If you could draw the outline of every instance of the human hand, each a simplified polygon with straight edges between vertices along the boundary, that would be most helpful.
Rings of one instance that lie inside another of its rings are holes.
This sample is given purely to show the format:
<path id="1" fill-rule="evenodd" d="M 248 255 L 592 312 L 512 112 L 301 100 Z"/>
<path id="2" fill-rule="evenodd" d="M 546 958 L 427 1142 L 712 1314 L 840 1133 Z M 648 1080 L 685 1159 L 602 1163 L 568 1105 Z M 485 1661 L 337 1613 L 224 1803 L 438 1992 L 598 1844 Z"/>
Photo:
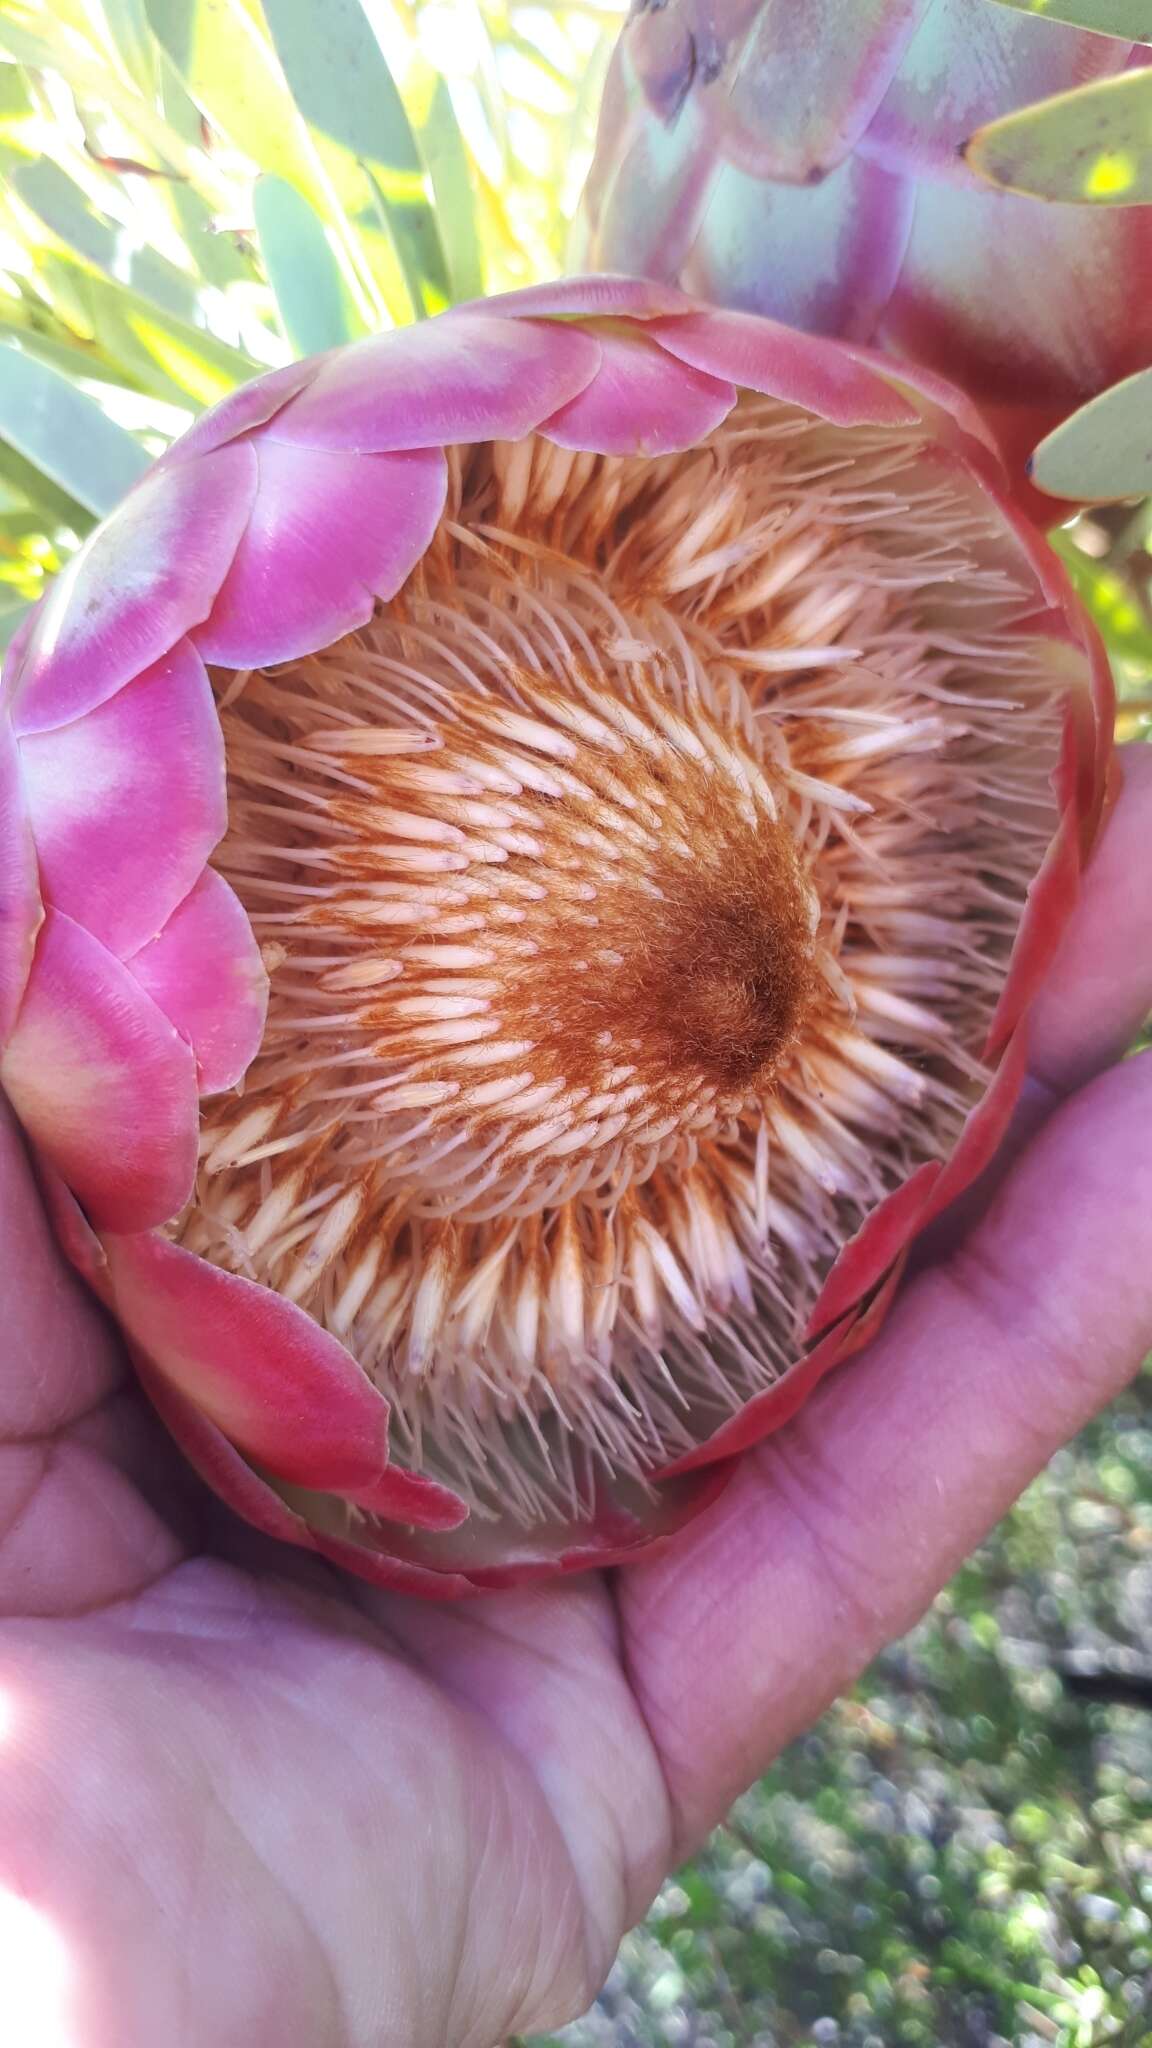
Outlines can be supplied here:
<path id="1" fill-rule="evenodd" d="M 1152 905 L 1143 870 L 1152 819 L 1152 750 L 1130 749 L 1123 792 L 1034 1025 L 1032 1078 L 1016 1125 L 1012 1162 L 932 1247 L 876 1342 L 823 1384 L 798 1417 L 744 1461 L 724 1497 L 656 1563 L 440 1608 L 383 1594 L 252 1535 L 206 1497 L 132 1391 L 114 1334 L 56 1256 L 13 1127 L 0 1131 L 0 1297 L 6 1302 L 0 1394 L 0 2010 L 13 2048 L 491 2048 L 506 2032 L 560 2024 L 593 1998 L 626 1926 L 752 1779 L 926 1603 L 1052 1452 L 1127 1380 L 1152 1342 L 1152 1058 L 1109 1069 L 1152 1003 Z"/>

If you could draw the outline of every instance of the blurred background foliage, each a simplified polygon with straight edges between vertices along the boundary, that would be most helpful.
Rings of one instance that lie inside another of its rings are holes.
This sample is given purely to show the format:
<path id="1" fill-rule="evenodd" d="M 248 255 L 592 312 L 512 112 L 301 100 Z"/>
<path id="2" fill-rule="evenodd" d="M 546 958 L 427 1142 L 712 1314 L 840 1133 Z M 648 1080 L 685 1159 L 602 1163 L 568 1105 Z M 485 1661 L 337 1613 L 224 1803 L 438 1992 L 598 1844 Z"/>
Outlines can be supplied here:
<path id="1" fill-rule="evenodd" d="M 556 274 L 590 156 L 602 70 L 621 15 L 598 0 L 264 0 L 2 0 L 0 23 L 0 632 L 5 640 L 61 560 L 195 413 L 263 369 L 476 296 Z"/>
<path id="2" fill-rule="evenodd" d="M 590 156 L 603 71 L 623 10 L 611 0 L 0 0 L 0 645 L 82 537 L 198 411 L 265 367 L 559 271 Z M 748 1794 L 702 1856 L 665 1887 L 591 2015 L 555 2039 L 567 2047 L 935 2048 L 1152 2045 L 1152 1379 L 1145 1379 L 1055 1464 L 935 1605 L 934 1612 Z M 1052 537 L 1108 642 L 1120 688 L 1122 737 L 1144 735 L 1152 723 L 1152 505 L 1134 496 L 1066 523 Z M 1044 459 L 1073 473 L 1108 449 L 1145 457 L 1152 426 L 1152 372 L 1087 407 Z M 1050 114 L 1040 110 L 1033 158 L 1027 121 L 1009 133 L 1011 177 L 1040 189 L 1052 163 Z M 1081 22 L 1152 0 L 1001 0 Z"/>
<path id="3" fill-rule="evenodd" d="M 628 1938 L 603 1995 L 587 2018 L 525 2048 L 1105 2048 L 1147 2048 L 1152 2041 L 1152 1372 L 1065 1450 L 940 1596 L 929 1615 L 747 1793 L 701 1855 L 664 1886 L 644 1925 Z"/>

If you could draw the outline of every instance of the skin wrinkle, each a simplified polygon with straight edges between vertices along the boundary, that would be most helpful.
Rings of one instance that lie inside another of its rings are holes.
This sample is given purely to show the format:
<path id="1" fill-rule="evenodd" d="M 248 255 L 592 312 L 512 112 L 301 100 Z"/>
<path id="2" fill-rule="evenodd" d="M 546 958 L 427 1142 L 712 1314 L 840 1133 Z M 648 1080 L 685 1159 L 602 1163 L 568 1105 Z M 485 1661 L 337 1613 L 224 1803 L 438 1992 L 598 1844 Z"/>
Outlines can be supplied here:
<path id="1" fill-rule="evenodd" d="M 328 2025 L 335 2041 L 352 2040 L 351 2030 L 346 2024 L 346 2009 L 334 1962 L 325 1945 L 314 1919 L 297 1896 L 285 1877 L 279 1876 L 274 1867 L 260 1851 L 249 1833 L 244 1831 L 234 1817 L 229 1815 L 234 1831 L 248 1853 L 265 1871 L 274 1889 L 290 1912 L 295 1925 L 302 1929 L 309 1941 L 310 1949 L 316 1960 L 319 1979 L 327 1998 Z"/>
<path id="2" fill-rule="evenodd" d="M 325 1702 L 322 1712 L 325 1740 L 343 1739 L 352 1753 L 356 1768 L 349 1782 L 365 1779 L 371 1767 L 371 1736 L 366 1729 L 364 1741 L 357 1743 L 353 1732 L 330 1723 Z M 413 1726 L 421 1726 L 436 1703 L 431 1682 L 415 1667 L 406 1677 L 408 1683 L 415 1679 L 425 1697 L 422 1705 L 409 1706 L 407 1717 Z M 467 1950 L 471 1938 L 470 1925 L 477 1893 L 482 1893 L 478 1868 L 476 1880 L 461 1897 L 459 1920 L 461 1950 Z M 528 1762 L 505 1743 L 514 1759 L 517 1777 L 528 1775 L 539 1798 L 541 1824 L 561 1835 L 559 1824 L 550 1813 Z M 477 1738 L 489 1741 L 495 1731 L 485 1728 L 471 1702 L 461 1696 L 458 1707 L 476 1726 Z M 413 1929 L 411 1941 L 401 1942 L 393 1928 L 390 1936 L 392 1948 L 404 1954 L 419 1952 L 421 1942 L 421 1929 Z M 316 1718 L 309 1700 L 289 1696 L 287 1703 L 294 1713 L 306 1721 Z M 371 1636 L 350 1638 L 348 1648 L 358 1653 L 377 1647 Z M 437 2024 L 437 2033 L 428 2035 L 429 2048 L 444 2038 L 449 2016 L 446 2008 Z M 488 1775 L 480 1773 L 477 1780 L 483 1787 L 489 1783 Z M 505 1808 L 503 1818 L 506 1828 L 512 1809 Z M 469 1862 L 477 1860 L 470 1849 L 464 1857 Z M 273 1682 L 283 1694 L 284 1684 L 274 1677 Z M 464 1828 L 462 1840 L 469 1841 L 470 1829 Z M 409 2039 L 406 2032 L 395 2036 L 397 2041 Z M 478 1861 L 483 1860 L 483 1848 Z"/>
<path id="3" fill-rule="evenodd" d="M 107 1601 L 108 1566 L 95 1563 L 104 1551 L 114 1571 L 118 1561 L 136 1557 L 133 1590 L 138 1591 L 170 1568 L 180 1552 L 169 1526 L 157 1517 L 118 1468 L 65 1432 L 56 1442 L 37 1447 L 38 1468 L 0 1535 L 0 1612 L 59 1612 L 58 1567 L 72 1560 L 79 1578 L 68 1607 L 103 1606 Z M 0 1505 L 9 1489 L 1 1474 L 12 1446 L 0 1446 Z M 91 1587 L 86 1596 L 81 1591 L 84 1573 Z M 56 1570 L 44 1569 L 58 1558 Z"/>
<path id="4" fill-rule="evenodd" d="M 323 1707 L 321 1713 L 324 1739 L 338 1742 L 348 1753 L 352 1770 L 350 1782 L 359 1782 L 365 1775 L 366 1758 L 352 1731 L 333 1724 Z M 410 1918 L 411 1909 L 406 1899 L 403 1910 L 410 1939 L 404 1941 L 398 1927 L 380 1928 L 381 1941 L 387 1941 L 398 1960 L 409 1958 L 419 1950 L 420 1928 L 412 1926 Z M 293 1872 L 298 1881 L 288 1895 L 296 1910 L 305 1916 L 306 1908 L 300 1896 L 300 1878 L 307 1882 L 307 1872 Z M 353 2037 L 347 2005 L 341 1996 L 333 1973 L 334 1998 L 349 2036 Z M 292 1709 L 301 1720 L 314 1722 L 317 1718 L 305 1702 L 295 1701 Z M 459 1953 L 463 1951 L 468 1912 L 466 1899 L 462 1899 L 459 1917 L 461 1930 Z M 320 1931 L 313 1919 L 308 1924 L 318 1943 L 322 1947 Z M 416 2001 L 414 1997 L 409 2001 L 414 2008 Z"/>
<path id="5" fill-rule="evenodd" d="M 552 1673 L 567 1685 L 577 1679 L 579 1664 L 554 1653 L 524 1646 L 518 1627 L 506 1627 L 489 1602 L 457 1606 L 444 1613 L 428 1610 L 417 1603 L 399 1610 L 405 1654 L 417 1656 L 422 1669 L 430 1669 L 427 1656 L 443 1636 L 478 1643 L 481 1661 L 478 1673 L 469 1669 L 466 1658 L 458 1660 L 448 1684 L 469 1715 L 476 1715 L 483 1692 L 484 1664 L 491 1655 L 493 1639 L 502 1639 L 513 1653 L 530 1655 L 532 1668 Z M 614 1582 L 610 1575 L 605 1586 L 570 1584 L 561 1590 L 568 1608 L 578 1603 L 582 1613 L 592 1607 L 594 1622 L 603 1614 L 612 1634 L 616 1657 L 621 1663 Z M 517 1715 L 497 1715 L 497 1733 L 520 1767 L 526 1767 L 547 1807 L 546 1757 L 535 1760 Z M 660 1881 L 638 1873 L 620 1903 L 626 1925 L 645 1910 Z M 581 1859 L 574 1835 L 573 1818 L 586 1824 L 587 1804 L 573 1817 L 566 1808 L 553 1816 L 578 1880 Z M 609 1802 L 599 1801 L 598 1809 L 610 1822 L 621 1849 L 620 1868 L 624 1871 L 635 1858 L 635 1843 L 626 1839 L 621 1818 Z M 602 1886 L 582 1890 L 586 1915 L 604 1918 Z M 551 1596 L 531 1593 L 516 1597 L 509 1611 L 515 1622 L 538 1601 Z M 667 1853 L 668 1826 L 649 1828 L 660 1840 L 652 1859 L 662 1865 Z M 629 1697 L 625 1703 L 645 1734 L 641 1702 Z M 522 1680 L 516 1686 L 515 1707 L 531 1692 Z M 369 1593 L 366 1597 L 369 1607 L 392 1604 Z M 653 1746 L 651 1757 L 654 1774 L 660 1774 L 660 1760 Z M 603 1951 L 601 1932 L 597 1928 L 597 1946 Z M 635 1763 L 629 1776 L 639 1775 Z"/>
<path id="6" fill-rule="evenodd" d="M 594 1986 L 605 1951 L 605 1932 L 600 1924 L 592 1934 L 592 1919 L 602 1922 L 607 1916 L 601 1885 L 594 1896 L 589 1887 L 580 1892 L 586 1927 L 586 1981 Z M 489 1603 L 477 1608 L 462 1606 L 444 1618 L 454 1632 L 479 1631 L 482 1637 L 505 1634 L 512 1647 L 521 1648 L 516 1632 L 505 1632 L 493 1618 Z M 660 1875 L 638 1874 L 623 1889 L 618 1924 L 631 1925 L 643 1914 L 658 1888 Z M 608 1574 L 597 1602 L 597 1614 L 603 1614 L 621 1670 L 627 1676 L 618 1603 L 617 1574 Z M 626 1874 L 635 1856 L 635 1844 L 627 1837 L 622 1818 L 610 1803 L 601 1803 L 600 1811 L 609 1823 L 618 1848 L 617 1865 Z M 499 1734 L 518 1762 L 528 1768 L 545 1804 L 548 1798 L 544 1779 L 529 1750 L 502 1725 Z M 667 1794 L 660 1761 L 644 1719 L 642 1701 L 633 1694 L 628 1703 L 646 1745 L 649 1759 Z M 406 1652 L 419 1658 L 420 1622 L 426 1611 L 418 1606 L 403 1611 L 416 1626 L 403 1632 Z M 578 1883 L 578 1859 L 572 1839 L 570 1823 L 556 1815 L 556 1825 L 572 1865 L 574 1883 Z M 452 1681 L 452 1691 L 472 1713 L 476 1711 L 475 1695 L 458 1677 Z M 534 1653 L 534 1661 L 570 1677 L 570 1668 L 561 1658 Z M 666 1862 L 671 1834 L 670 1818 L 665 1827 L 655 1829 L 663 1844 L 659 1861 Z M 568 1587 L 568 1597 L 576 1597 L 576 1588 Z"/>
<path id="7" fill-rule="evenodd" d="M 762 1666 L 758 1689 L 779 1720 L 781 1701 L 799 1692 L 797 1704 L 784 1720 L 776 1747 L 782 1748 L 818 1716 L 870 1660 L 880 1639 L 881 1614 L 863 1586 L 852 1582 L 849 1570 L 838 1569 L 820 1532 L 808 1501 L 797 1523 L 803 1547 L 799 1566 L 790 1558 L 790 1577 L 802 1581 L 810 1575 L 808 1605 L 827 1611 L 828 1621 L 822 1632 L 826 1664 L 818 1694 L 813 1689 L 806 1660 L 787 1657 L 788 1637 L 776 1636 Z M 644 1705 L 646 1689 L 642 1665 L 626 1651 L 627 1664 L 665 1780 L 673 1826 L 669 1864 L 672 1869 L 697 1851 L 740 1788 L 725 1794 L 722 1810 L 709 1798 L 703 1816 L 691 1813 L 692 1782 L 707 1770 L 707 1760 L 698 1758 L 699 1729 L 692 1726 L 696 1673 L 691 1655 L 679 1657 L 679 1682 L 663 1692 L 657 1718 Z M 685 1613 L 673 1581 L 667 1606 L 669 1643 L 679 1644 L 712 1616 L 722 1616 L 729 1602 L 730 1581 L 722 1575 L 705 1610 L 690 1602 Z M 753 1455 L 740 1479 L 744 1490 L 775 1506 L 775 1460 L 763 1452 Z M 750 1749 L 746 1760 L 738 1762 L 732 1781 L 750 1782 L 761 1765 L 757 1729 L 763 1712 L 752 1707 L 748 1714 Z M 845 1610 L 853 1620 L 848 1631 L 841 1625 Z M 678 1720 L 681 1724 L 681 1739 L 674 1737 Z M 629 1590 L 626 1579 L 620 1589 L 625 1596 Z M 835 1661 L 827 1662 L 830 1647 Z M 733 1509 L 740 1511 L 739 1495 Z"/>
<path id="8" fill-rule="evenodd" d="M 39 1445 L 31 1446 L 18 1439 L 15 1444 L 5 1440 L 2 1451 L 40 1449 L 42 1455 L 32 1463 L 26 1487 L 17 1493 L 14 1503 L 10 1497 L 10 1481 L 0 1482 L 0 1499 L 3 1503 L 4 1520 L 0 1532 L 0 1550 L 18 1531 L 54 1459 L 55 1449 L 50 1439 L 42 1439 Z M 4 1469 L 11 1471 L 13 1462 L 6 1455 L 3 1460 Z M 17 1458 L 17 1470 L 20 1462 Z"/>
<path id="9" fill-rule="evenodd" d="M 487 2048 L 492 2039 L 515 2027 L 518 2015 L 529 2007 L 534 1978 L 542 1974 L 545 1979 L 544 2005 L 553 1989 L 540 1965 L 544 1962 L 544 1940 L 535 1959 L 525 1955 L 511 1961 L 511 1967 L 500 1985 L 501 2003 L 487 2021 L 475 2008 L 475 1994 L 464 1965 L 469 1960 L 470 1944 L 469 1913 L 463 1909 L 460 1914 L 457 1951 L 457 1968 L 451 1980 L 453 1997 L 445 2019 L 456 2021 L 455 2032 L 480 2048 Z M 509 1905 L 509 1921 L 519 1921 L 525 1904 L 532 1918 L 539 1916 L 539 1873 L 534 1887 L 532 1864 L 538 1860 L 538 1852 L 522 1857 Z M 508 1881 L 501 1876 L 498 1843 L 489 1827 L 476 1857 L 474 1893 L 493 1885 L 503 1889 Z M 469 2013 L 457 2009 L 464 1997 L 473 2008 Z M 593 1982 L 593 1970 L 588 1968 L 582 1981 Z M 514 1985 L 510 1980 L 513 1971 L 521 1981 Z M 531 2010 L 540 2010 L 540 1996 Z M 565 2010 L 571 2000 L 561 2000 Z M 452 2038 L 448 2024 L 443 2031 Z M 537 1848 L 534 1842 L 529 1845 L 530 1852 Z"/>
<path id="10" fill-rule="evenodd" d="M 30 1430 L 8 1429 L 3 1430 L 3 1443 L 7 1446 L 33 1447 L 58 1443 L 63 1432 L 76 1441 L 84 1441 L 82 1433 L 87 1425 L 123 1396 L 123 1389 L 116 1388 L 101 1396 L 75 1416 L 65 1427 L 65 1433 L 58 1426 L 50 1425 Z"/>
<path id="11" fill-rule="evenodd" d="M 333 2033 L 334 2041 L 351 2040 L 351 2032 L 343 2026 L 342 2002 L 332 1963 L 312 1923 L 292 1897 L 288 1886 L 259 1852 L 224 1803 L 214 1783 L 208 1781 L 202 1812 L 201 1840 L 206 1844 L 210 1819 L 213 1815 L 224 1822 L 239 1851 L 239 1860 L 253 1862 L 265 1874 L 291 1914 L 294 1923 L 305 1930 L 317 1959 L 320 1980 L 329 1988 L 328 2012 L 339 2017 L 340 2034 Z M 186 1946 L 182 1946 L 179 1960 L 182 1985 L 181 2023 L 186 2027 L 182 2038 L 190 2048 L 198 2048 L 197 2003 L 202 1989 L 203 1972 Z M 208 1870 L 207 1848 L 192 1873 L 183 1924 L 196 1926 L 195 1907 L 198 1893 L 211 1894 L 216 1874 Z M 209 1968 L 219 1958 L 207 1957 Z M 201 1874 L 205 1873 L 208 1881 L 201 1885 Z"/>
<path id="12" fill-rule="evenodd" d="M 5 1772 L 5 1790 L 12 1785 L 41 1820 L 25 1852 L 23 1892 L 33 1901 L 41 1894 L 41 1870 L 59 1868 L 56 1897 L 81 1984 L 94 1980 L 136 1927 L 150 1930 L 112 2014 L 95 2002 L 89 2018 L 108 2017 L 111 2030 L 91 2037 L 103 2047 L 120 2048 L 125 2038 L 147 2044 L 171 2038 L 173 1982 L 168 1978 L 160 2005 L 152 2006 L 163 1967 L 166 1931 L 178 1931 L 181 1959 L 196 1927 L 180 1882 L 187 1855 L 167 1853 L 172 1822 L 184 1813 L 198 1838 L 205 1804 L 212 1801 L 215 1772 L 198 1754 L 197 1730 L 184 1724 L 180 1743 L 166 1735 L 172 1701 L 171 1671 L 156 1669 L 143 1723 L 120 1710 L 109 1713 L 91 1679 L 112 1659 L 112 1644 L 92 1642 L 86 1669 L 76 1668 L 63 1694 L 46 1699 L 41 1717 L 18 1719 L 19 1772 Z M 213 1919 L 205 1930 L 216 1971 L 200 1978 L 201 2017 L 214 1987 L 225 1986 L 238 1915 L 229 1910 L 235 1898 L 243 1922 L 246 1898 L 260 1895 L 248 1872 L 236 1869 L 235 1846 L 216 1858 Z M 19 1652 L 46 1632 L 9 1629 L 4 1690 L 20 1704 Z M 86 1838 L 94 1832 L 99 1848 L 85 1914 L 68 1911 L 75 1894 L 75 1871 L 86 1866 Z M 279 1971 L 254 1984 L 260 2011 L 269 2012 L 269 1985 L 282 1983 L 287 1957 L 294 1976 L 299 1945 L 288 1943 Z M 6 1847 L 14 1838 L 16 1819 L 11 1816 L 1 1839 Z M 196 2031 L 196 2048 L 208 2048 L 212 2033 Z M 154 1774 L 158 1744 L 164 1753 L 164 1772 Z M 70 1786 L 71 1798 L 61 1799 L 61 1775 Z M 47 1796 L 32 1802 L 38 1778 Z M 257 2018 L 244 1986 L 242 2004 Z M 238 2045 L 252 2038 L 245 2029 L 234 2037 Z"/>

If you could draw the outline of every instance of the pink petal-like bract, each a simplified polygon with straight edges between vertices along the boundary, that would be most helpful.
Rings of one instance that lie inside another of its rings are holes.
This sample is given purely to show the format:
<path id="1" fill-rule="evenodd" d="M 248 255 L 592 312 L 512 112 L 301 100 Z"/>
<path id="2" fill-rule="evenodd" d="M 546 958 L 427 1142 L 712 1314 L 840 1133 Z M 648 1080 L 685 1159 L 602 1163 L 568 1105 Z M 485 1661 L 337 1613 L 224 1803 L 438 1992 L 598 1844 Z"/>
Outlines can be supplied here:
<path id="1" fill-rule="evenodd" d="M 740 1457 L 878 1330 L 915 1237 L 985 1168 L 1006 1129 L 1023 1073 L 1028 1012 L 1065 925 L 1102 811 L 1112 726 L 1107 664 L 1054 556 L 1013 504 L 985 419 L 938 375 L 741 311 L 710 312 L 671 286 L 607 275 L 536 288 L 273 372 L 198 421 L 85 545 L 12 655 L 0 700 L 0 1079 L 26 1129 L 61 1246 L 122 1325 L 143 1385 L 203 1479 L 255 1526 L 390 1589 L 443 1599 L 652 1555 L 716 1497 Z M 844 50 L 818 134 L 782 123 L 773 158 L 843 174 L 884 112 L 884 67 L 915 47 L 918 6 L 869 0 L 870 47 Z M 653 91 L 678 53 L 672 13 L 646 57 Z M 750 176 L 761 116 L 750 79 L 740 112 Z M 892 102 L 885 132 L 908 155 L 910 113 Z"/>
<path id="2" fill-rule="evenodd" d="M 685 289 L 714 304 L 770 315 L 812 333 L 863 341 L 953 378 L 984 407 L 1002 442 L 1020 500 L 1045 524 L 1059 516 L 1059 507 L 1030 490 L 1022 465 L 1034 444 L 1075 406 L 1152 361 L 1152 295 L 1133 285 L 1152 268 L 1152 208 L 1045 202 L 995 189 L 966 164 L 963 145 L 981 128 L 1019 108 L 1152 62 L 1152 50 L 1113 37 L 979 0 L 670 0 L 665 7 L 633 7 L 611 59 L 575 254 L 592 267 L 624 268 Z"/>

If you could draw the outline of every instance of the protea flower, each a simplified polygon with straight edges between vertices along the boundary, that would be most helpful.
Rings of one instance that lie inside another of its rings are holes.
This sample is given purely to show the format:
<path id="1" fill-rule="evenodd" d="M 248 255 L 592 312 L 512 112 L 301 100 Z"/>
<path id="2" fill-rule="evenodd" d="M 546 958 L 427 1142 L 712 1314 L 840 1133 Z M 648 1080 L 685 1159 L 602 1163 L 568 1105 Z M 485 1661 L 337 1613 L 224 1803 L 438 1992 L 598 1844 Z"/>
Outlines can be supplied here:
<path id="1" fill-rule="evenodd" d="M 205 1476 L 253 1522 L 386 1583 L 440 1594 L 638 1555 L 711 1499 L 737 1453 L 777 1423 L 878 1324 L 911 1238 L 987 1161 L 1013 1107 L 1028 1003 L 1057 941 L 1100 807 L 1108 731 L 1107 673 L 1055 560 L 1000 496 L 996 463 L 966 402 L 863 351 L 694 304 L 665 288 L 607 279 L 534 290 L 301 362 L 238 390 L 179 441 L 75 557 L 11 658 L 4 696 L 0 1077 L 28 1132 L 69 1254 L 119 1317 L 156 1403 Z"/>
<path id="2" fill-rule="evenodd" d="M 1152 298 L 1132 285 L 1152 268 L 1152 209 L 1053 204 L 996 190 L 967 166 L 962 146 L 980 127 L 1022 106 L 1151 60 L 1147 48 L 979 0 L 735 0 L 703 8 L 697 0 L 636 1 L 611 60 L 580 237 L 580 260 L 677 283 L 714 303 L 760 311 L 815 333 L 865 340 L 955 378 L 985 408 L 1010 459 L 1021 458 L 1071 408 L 1152 360 Z"/>

